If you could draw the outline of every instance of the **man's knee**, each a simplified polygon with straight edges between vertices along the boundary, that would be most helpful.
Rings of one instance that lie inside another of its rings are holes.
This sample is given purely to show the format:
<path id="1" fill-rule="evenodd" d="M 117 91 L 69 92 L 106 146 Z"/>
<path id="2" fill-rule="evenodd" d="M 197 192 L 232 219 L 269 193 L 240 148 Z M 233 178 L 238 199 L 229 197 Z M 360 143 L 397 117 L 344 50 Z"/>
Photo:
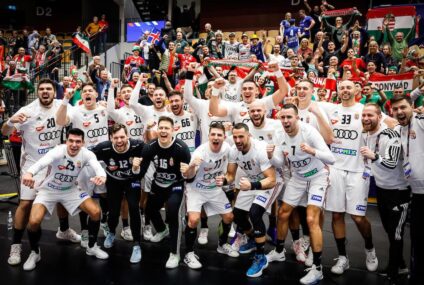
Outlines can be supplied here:
<path id="1" fill-rule="evenodd" d="M 265 225 L 263 221 L 263 214 L 265 213 L 265 209 L 257 204 L 253 204 L 250 209 L 249 213 L 250 219 L 253 225 L 255 238 L 256 237 L 262 237 L 265 235 L 266 231 Z"/>

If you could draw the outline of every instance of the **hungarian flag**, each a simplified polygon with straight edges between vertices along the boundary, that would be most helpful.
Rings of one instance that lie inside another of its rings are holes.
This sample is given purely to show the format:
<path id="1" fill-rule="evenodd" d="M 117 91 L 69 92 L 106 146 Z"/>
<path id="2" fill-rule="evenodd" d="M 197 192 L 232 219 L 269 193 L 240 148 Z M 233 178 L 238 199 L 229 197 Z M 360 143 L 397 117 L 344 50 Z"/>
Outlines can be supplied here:
<path id="1" fill-rule="evenodd" d="M 33 85 L 30 81 L 28 75 L 24 73 L 16 73 L 11 76 L 3 78 L 2 85 L 5 88 L 12 90 L 29 89 L 30 93 L 34 92 L 35 89 Z"/>
<path id="2" fill-rule="evenodd" d="M 75 33 L 73 37 L 73 43 L 83 50 L 85 52 L 88 54 L 90 54 L 91 53 L 89 39 L 88 37 L 81 33 Z"/>
<path id="3" fill-rule="evenodd" d="M 396 88 L 402 87 L 403 89 L 406 93 L 410 93 L 412 91 L 413 85 L 413 80 L 414 74 L 412 72 L 406 73 L 394 75 L 389 75 L 377 77 L 375 79 L 368 81 L 374 85 L 379 89 L 383 90 L 388 98 L 388 99 L 392 98 L 393 94 L 393 90 Z"/>
<path id="4" fill-rule="evenodd" d="M 415 6 L 391 6 L 389 7 L 370 9 L 367 14 L 368 24 L 368 34 L 375 37 L 378 41 L 381 35 L 381 32 L 384 20 L 387 20 L 389 29 L 393 34 L 397 32 L 403 32 L 405 36 L 415 27 L 416 10 Z"/>

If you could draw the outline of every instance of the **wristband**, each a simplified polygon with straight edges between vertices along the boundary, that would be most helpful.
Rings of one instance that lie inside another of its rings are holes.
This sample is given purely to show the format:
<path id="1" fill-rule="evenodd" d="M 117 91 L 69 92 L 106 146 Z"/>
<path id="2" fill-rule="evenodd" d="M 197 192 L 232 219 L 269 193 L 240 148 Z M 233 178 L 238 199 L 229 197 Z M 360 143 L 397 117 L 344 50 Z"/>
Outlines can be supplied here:
<path id="1" fill-rule="evenodd" d="M 14 123 L 11 122 L 10 119 L 6 122 L 6 125 L 10 127 L 14 127 Z"/>
<path id="2" fill-rule="evenodd" d="M 193 80 L 194 74 L 194 72 L 192 71 L 187 71 L 186 74 L 186 79 L 189 80 Z"/>
<path id="3" fill-rule="evenodd" d="M 250 182 L 251 184 L 251 190 L 261 190 L 262 188 L 261 182 L 259 181 L 255 181 L 257 182 Z"/>
<path id="4" fill-rule="evenodd" d="M 274 72 L 274 75 L 278 78 L 282 78 L 283 76 L 282 72 L 280 71 L 282 70 L 277 70 L 279 71 Z"/>
<path id="5" fill-rule="evenodd" d="M 212 87 L 212 90 L 211 95 L 215 97 L 218 97 L 220 94 L 220 89 L 218 89 L 214 87 Z"/>
<path id="6" fill-rule="evenodd" d="M 63 98 L 62 101 L 62 105 L 67 106 L 69 102 L 69 99 L 65 98 Z"/>
<path id="7" fill-rule="evenodd" d="M 373 162 L 374 162 L 378 160 L 379 158 L 379 154 L 377 153 L 375 153 L 375 158 L 370 161 Z"/>

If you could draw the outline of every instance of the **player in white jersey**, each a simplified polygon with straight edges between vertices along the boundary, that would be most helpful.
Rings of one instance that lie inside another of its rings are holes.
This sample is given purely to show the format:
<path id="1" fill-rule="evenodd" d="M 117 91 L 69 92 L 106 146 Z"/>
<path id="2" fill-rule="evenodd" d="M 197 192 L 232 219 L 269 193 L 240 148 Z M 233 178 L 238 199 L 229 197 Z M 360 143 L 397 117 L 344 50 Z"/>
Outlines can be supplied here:
<path id="1" fill-rule="evenodd" d="M 238 252 L 233 250 L 227 242 L 230 229 L 233 218 L 231 204 L 222 188 L 217 186 L 217 182 L 226 172 L 231 147 L 225 141 L 225 129 L 222 124 L 214 123 L 210 125 L 209 134 L 209 142 L 203 144 L 196 149 L 192 156 L 190 164 L 181 163 L 181 171 L 188 180 L 186 193 L 187 203 L 188 222 L 185 231 L 186 248 L 187 252 L 183 261 L 191 268 L 196 269 L 203 267 L 194 252 L 194 244 L 197 234 L 197 229 L 201 216 L 202 206 L 208 216 L 220 214 L 222 218 L 220 225 L 221 231 L 217 251 L 232 257 L 239 257 Z"/>
<path id="2" fill-rule="evenodd" d="M 412 250 L 411 255 L 411 284 L 424 284 L 424 245 L 423 247 L 424 231 L 422 225 L 422 219 L 424 215 L 424 154 L 423 150 L 424 142 L 424 115 L 415 113 L 413 109 L 411 99 L 407 96 L 402 95 L 393 97 L 391 101 L 393 115 L 399 122 L 397 129 L 400 135 L 404 159 L 403 168 L 404 174 L 410 184 L 412 192 L 411 205 L 411 246 Z"/>
<path id="3" fill-rule="evenodd" d="M 89 227 L 89 244 L 85 254 L 95 256 L 100 259 L 108 259 L 108 254 L 102 250 L 96 244 L 100 223 L 100 210 L 96 203 L 92 200 L 87 192 L 78 189 L 77 184 L 77 178 L 83 168 L 89 165 L 94 169 L 95 175 L 90 178 L 95 185 L 103 185 L 106 180 L 106 174 L 93 153 L 84 147 L 84 132 L 79 129 L 71 129 L 68 133 L 66 145 L 58 145 L 42 158 L 30 167 L 22 177 L 22 183 L 30 188 L 34 188 L 36 180 L 34 176 L 43 169 L 47 168 L 48 175 L 32 190 L 38 192 L 33 204 L 28 224 L 28 233 L 31 249 L 31 253 L 24 265 L 24 270 L 33 270 L 41 259 L 39 244 L 41 233 L 40 225 L 46 214 L 51 215 L 57 203 L 61 203 L 71 215 L 75 215 L 81 210 L 85 212 L 90 216 Z"/>
<path id="4" fill-rule="evenodd" d="M 361 153 L 366 160 L 366 167 L 370 169 L 372 174 L 375 179 L 378 208 L 384 229 L 388 235 L 389 243 L 389 258 L 387 268 L 379 274 L 387 276 L 391 281 L 396 281 L 400 274 L 407 274 L 408 270 L 403 255 L 403 237 L 407 214 L 410 202 L 411 191 L 403 172 L 403 160 L 401 157 L 401 146 L 400 136 L 396 131 L 389 128 L 382 122 L 382 114 L 380 106 L 374 103 L 367 103 L 362 113 L 362 122 L 364 130 L 367 131 L 365 138 L 365 146 L 360 149 Z"/>
<path id="5" fill-rule="evenodd" d="M 169 104 L 171 109 L 172 113 L 169 117 L 174 120 L 174 131 L 175 137 L 180 139 L 186 143 L 189 148 L 191 154 L 193 153 L 196 147 L 195 140 L 196 136 L 198 119 L 194 114 L 187 111 L 183 110 L 184 101 L 182 93 L 178 91 L 171 91 L 168 95 Z"/>
<path id="6" fill-rule="evenodd" d="M 268 149 L 268 157 L 277 164 L 283 165 L 287 158 L 292 175 L 285 190 L 283 198 L 283 203 L 279 210 L 278 221 L 278 232 L 277 247 L 267 255 L 268 261 L 285 261 L 284 244 L 288 231 L 290 215 L 294 208 L 300 205 L 307 206 L 307 216 L 311 239 L 311 243 L 313 255 L 313 263 L 307 265 L 311 267 L 306 276 L 300 279 L 300 283 L 305 284 L 312 284 L 318 282 L 323 279 L 321 263 L 321 259 L 323 239 L 322 232 L 320 225 L 320 218 L 323 208 L 327 189 L 329 184 L 328 177 L 329 173 L 327 165 L 335 163 L 335 159 L 324 140 L 315 128 L 307 124 L 300 121 L 298 110 L 296 106 L 291 104 L 286 104 L 280 112 L 279 116 L 285 131 L 283 142 L 277 145 L 276 151 L 272 148 Z"/>
<path id="7" fill-rule="evenodd" d="M 16 113 L 2 126 L 2 135 L 9 135 L 15 127 L 20 132 L 22 137 L 21 168 L 21 173 L 25 173 L 31 166 L 57 145 L 61 143 L 62 135 L 62 127 L 57 124 L 55 118 L 56 111 L 59 107 L 60 101 L 54 99 L 56 94 L 54 82 L 48 79 L 41 79 L 37 88 L 37 94 L 38 98 L 28 105 L 22 108 Z M 13 237 L 10 255 L 7 262 L 11 265 L 16 265 L 21 263 L 22 239 L 30 213 L 33 201 L 37 194 L 31 189 L 23 184 L 21 184 L 20 189 L 19 204 L 16 210 L 14 222 Z M 62 206 L 58 207 L 58 214 L 60 221 L 60 227 L 57 233 L 57 237 L 61 239 L 67 239 L 73 242 L 80 242 L 80 236 L 70 229 L 68 223 L 68 214 Z M 41 181 L 46 175 L 46 171 L 37 174 L 37 180 Z"/>
<path id="8" fill-rule="evenodd" d="M 367 205 L 369 186 L 369 176 L 363 176 L 365 168 L 363 158 L 359 152 L 360 148 L 363 144 L 362 132 L 363 130 L 361 119 L 363 105 L 355 102 L 355 86 L 353 81 L 345 80 L 339 84 L 338 94 L 342 104 L 331 106 L 331 110 L 326 110 L 330 120 L 334 136 L 334 141 L 330 146 L 331 150 L 336 158 L 336 162 L 330 169 L 330 181 L 331 186 L 327 193 L 327 197 L 325 209 L 332 212 L 332 226 L 338 250 L 339 256 L 336 263 L 331 270 L 334 274 L 341 274 L 349 268 L 349 261 L 347 257 L 345 244 L 346 238 L 344 217 L 346 213 L 350 214 L 357 227 L 365 241 L 366 266 L 369 271 L 377 271 L 378 263 L 372 239 L 371 225 L 365 216 Z"/>
<path id="9" fill-rule="evenodd" d="M 259 277 L 268 264 L 264 252 L 264 247 L 266 240 L 266 229 L 263 220 L 263 214 L 270 209 L 278 194 L 280 188 L 276 180 L 276 173 L 267 156 L 266 151 L 266 143 L 254 139 L 250 137 L 248 125 L 241 123 L 234 125 L 233 132 L 233 137 L 235 144 L 231 149 L 227 172 L 223 184 L 232 183 L 234 180 L 238 166 L 245 171 L 246 176 L 242 177 L 239 184 L 240 191 L 237 197 L 233 212 L 235 221 L 239 229 L 250 237 L 249 241 L 240 247 L 239 253 L 248 253 L 256 250 L 255 258 L 252 265 L 246 273 L 248 277 Z M 217 181 L 218 186 L 222 183 Z"/>
<path id="10" fill-rule="evenodd" d="M 248 111 L 249 105 L 256 100 L 262 101 L 268 111 L 273 109 L 277 105 L 281 103 L 288 92 L 288 85 L 276 62 L 271 62 L 268 66 L 268 71 L 273 72 L 277 78 L 277 81 L 280 89 L 270 96 L 259 99 L 255 99 L 259 94 L 258 88 L 255 82 L 250 80 L 243 81 L 241 93 L 243 101 L 235 103 L 233 102 L 222 101 L 218 98 L 221 93 L 222 95 L 225 82 L 223 78 L 216 79 L 212 92 L 212 96 L 210 100 L 209 108 L 210 114 L 221 117 L 230 115 L 234 123 L 238 123 L 242 122 L 245 123 L 249 121 Z"/>

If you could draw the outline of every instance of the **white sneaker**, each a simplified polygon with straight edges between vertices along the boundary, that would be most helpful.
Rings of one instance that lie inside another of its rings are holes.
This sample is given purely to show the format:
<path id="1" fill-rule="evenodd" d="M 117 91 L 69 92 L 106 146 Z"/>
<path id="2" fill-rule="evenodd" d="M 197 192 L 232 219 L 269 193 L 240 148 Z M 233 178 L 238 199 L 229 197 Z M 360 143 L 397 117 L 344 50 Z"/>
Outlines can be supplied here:
<path id="1" fill-rule="evenodd" d="M 106 237 L 110 231 L 109 227 L 107 223 L 100 223 L 100 228 L 103 232 L 104 237 Z"/>
<path id="2" fill-rule="evenodd" d="M 378 260 L 375 252 L 375 248 L 373 248 L 370 250 L 365 249 L 366 257 L 366 266 L 368 271 L 373 272 L 377 270 L 378 266 Z"/>
<path id="3" fill-rule="evenodd" d="M 25 271 L 29 271 L 35 269 L 36 265 L 41 259 L 41 254 L 40 249 L 38 255 L 35 251 L 31 251 L 31 252 L 28 258 L 25 263 L 24 262 L 23 268 Z"/>
<path id="4" fill-rule="evenodd" d="M 180 259 L 180 256 L 176 254 L 170 253 L 170 255 L 166 263 L 166 268 L 171 269 L 178 267 Z"/>
<path id="5" fill-rule="evenodd" d="M 209 229 L 207 228 L 201 228 L 198 239 L 198 243 L 202 245 L 204 245 L 208 243 L 208 235 Z"/>
<path id="6" fill-rule="evenodd" d="M 121 232 L 121 236 L 124 240 L 128 241 L 132 241 L 134 240 L 132 234 L 130 227 L 124 227 Z"/>
<path id="7" fill-rule="evenodd" d="M 229 236 L 231 238 L 232 238 L 236 235 L 236 231 L 234 226 L 232 223 L 228 237 Z"/>
<path id="8" fill-rule="evenodd" d="M 86 250 L 86 254 L 90 256 L 94 256 L 99 259 L 108 259 L 109 255 L 98 246 L 96 242 L 92 248 L 88 247 Z"/>
<path id="9" fill-rule="evenodd" d="M 146 225 L 143 230 L 143 236 L 144 240 L 149 241 L 153 238 L 153 233 L 152 226 L 150 225 Z"/>
<path id="10" fill-rule="evenodd" d="M 300 262 L 304 263 L 306 259 L 306 255 L 303 249 L 303 244 L 301 239 L 298 240 L 294 241 L 293 242 L 292 247 L 294 252 L 296 256 L 296 260 Z"/>
<path id="11" fill-rule="evenodd" d="M 88 248 L 88 244 L 89 240 L 88 230 L 83 230 L 81 233 L 81 241 L 80 246 L 83 248 Z"/>
<path id="12" fill-rule="evenodd" d="M 318 269 L 315 265 L 311 265 L 313 266 L 304 270 L 308 272 L 304 277 L 300 279 L 300 283 L 303 284 L 315 284 L 321 280 L 323 279 L 323 275 L 322 268 L 320 265 Z"/>
<path id="13" fill-rule="evenodd" d="M 166 237 L 169 236 L 169 229 L 167 225 L 165 229 L 165 230 L 161 232 L 155 234 L 150 240 L 152 242 L 157 243 L 161 241 Z"/>
<path id="14" fill-rule="evenodd" d="M 300 238 L 302 247 L 304 252 L 307 252 L 308 248 L 309 250 L 310 244 L 310 237 L 308 236 L 304 236 Z"/>
<path id="15" fill-rule="evenodd" d="M 199 269 L 203 266 L 202 265 L 199 261 L 199 257 L 192 251 L 192 252 L 187 253 L 184 258 L 184 263 L 187 264 L 188 267 L 192 269 Z"/>
<path id="16" fill-rule="evenodd" d="M 331 271 L 332 273 L 340 275 L 344 273 L 345 270 L 349 269 L 349 267 L 350 267 L 348 258 L 345 256 L 340 256 L 334 260 L 337 260 L 337 262 L 331 269 Z"/>
<path id="17" fill-rule="evenodd" d="M 310 267 L 313 265 L 313 252 L 311 246 L 308 251 L 308 253 L 307 257 L 305 261 L 305 266 Z"/>
<path id="18" fill-rule="evenodd" d="M 236 236 L 235 236 L 233 241 L 231 245 L 233 250 L 237 251 L 237 252 L 239 251 L 241 246 L 245 244 L 247 244 L 248 240 L 247 236 L 245 234 L 237 233 L 236 232 Z"/>
<path id="19" fill-rule="evenodd" d="M 142 256 L 141 247 L 138 245 L 134 246 L 133 247 L 132 253 L 130 258 L 130 262 L 134 264 L 135 263 L 139 263 L 141 260 Z"/>
<path id="20" fill-rule="evenodd" d="M 286 260 L 285 253 L 286 250 L 285 249 L 280 253 L 277 252 L 276 249 L 271 250 L 266 256 L 268 262 L 272 262 L 276 261 L 278 262 L 282 262 Z"/>
<path id="21" fill-rule="evenodd" d="M 227 243 L 221 246 L 218 245 L 217 250 L 218 253 L 225 254 L 231 257 L 238 257 L 239 255 L 238 251 L 235 251 L 230 244 Z"/>
<path id="22" fill-rule="evenodd" d="M 21 263 L 21 256 L 22 248 L 22 244 L 12 244 L 11 247 L 10 254 L 8 260 L 8 264 L 11 265 L 17 265 Z"/>
<path id="23" fill-rule="evenodd" d="M 81 236 L 76 233 L 73 229 L 69 228 L 66 231 L 62 232 L 59 227 L 56 235 L 57 238 L 63 240 L 67 240 L 73 243 L 80 243 L 81 241 Z"/>

